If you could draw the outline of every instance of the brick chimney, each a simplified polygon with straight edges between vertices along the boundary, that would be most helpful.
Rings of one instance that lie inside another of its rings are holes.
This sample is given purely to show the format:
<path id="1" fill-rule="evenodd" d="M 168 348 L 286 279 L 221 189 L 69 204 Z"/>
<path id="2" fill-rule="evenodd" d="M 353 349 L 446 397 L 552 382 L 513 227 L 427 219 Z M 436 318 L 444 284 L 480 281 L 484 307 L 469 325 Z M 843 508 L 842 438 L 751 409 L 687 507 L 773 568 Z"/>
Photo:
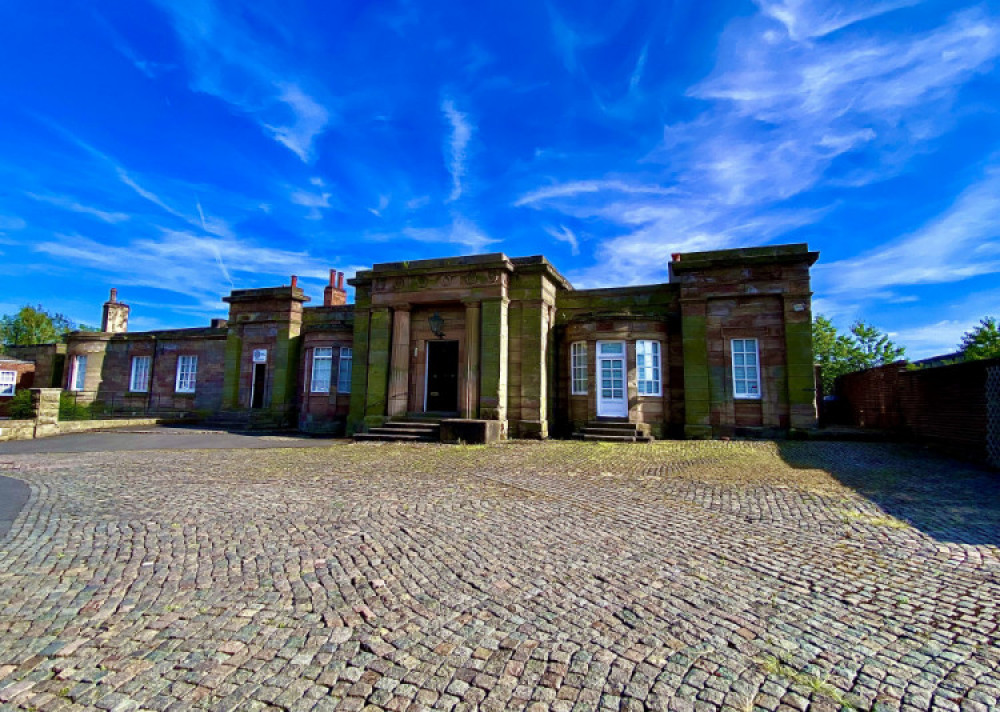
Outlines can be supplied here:
<path id="1" fill-rule="evenodd" d="M 330 283 L 325 287 L 324 294 L 324 306 L 337 306 L 347 304 L 347 299 L 346 291 L 344 288 L 344 273 L 334 270 L 330 270 Z"/>
<path id="2" fill-rule="evenodd" d="M 109 300 L 103 304 L 102 321 L 101 331 L 107 333 L 123 333 L 127 332 L 128 319 L 130 310 L 129 306 L 117 301 L 117 288 L 111 288 L 110 293 Z"/>

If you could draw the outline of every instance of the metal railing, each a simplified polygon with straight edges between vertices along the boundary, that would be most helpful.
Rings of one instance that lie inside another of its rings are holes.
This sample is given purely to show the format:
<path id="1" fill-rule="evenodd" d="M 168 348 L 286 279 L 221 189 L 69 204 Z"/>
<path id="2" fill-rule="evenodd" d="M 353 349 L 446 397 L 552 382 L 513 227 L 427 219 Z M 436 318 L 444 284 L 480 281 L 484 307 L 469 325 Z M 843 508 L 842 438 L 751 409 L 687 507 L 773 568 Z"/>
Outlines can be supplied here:
<path id="1" fill-rule="evenodd" d="M 171 394 L 154 394 L 123 392 L 64 391 L 60 398 L 60 420 L 81 420 L 149 417 L 198 417 L 208 415 L 194 410 L 190 398 L 181 399 Z"/>

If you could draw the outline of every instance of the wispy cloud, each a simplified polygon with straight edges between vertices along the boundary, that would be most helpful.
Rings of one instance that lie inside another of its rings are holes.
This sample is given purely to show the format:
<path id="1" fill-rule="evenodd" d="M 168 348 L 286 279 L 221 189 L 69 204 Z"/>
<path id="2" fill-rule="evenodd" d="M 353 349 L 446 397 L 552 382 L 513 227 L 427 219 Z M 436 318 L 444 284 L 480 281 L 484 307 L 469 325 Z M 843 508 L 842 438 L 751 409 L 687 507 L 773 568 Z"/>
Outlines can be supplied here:
<path id="1" fill-rule="evenodd" d="M 198 235 L 183 231 L 163 230 L 160 237 L 137 239 L 123 245 L 109 245 L 79 234 L 59 234 L 55 240 L 39 242 L 33 249 L 84 269 L 91 269 L 113 277 L 118 284 L 158 288 L 204 300 L 206 304 L 212 304 L 242 278 L 257 285 L 262 274 L 287 278 L 291 273 L 318 280 L 324 280 L 328 274 L 328 265 L 303 251 L 289 251 L 249 244 L 245 241 Z"/>
<path id="2" fill-rule="evenodd" d="M 186 51 L 189 67 L 193 75 L 192 89 L 220 98 L 250 116 L 276 140 L 306 162 L 314 158 L 315 140 L 333 120 L 330 109 L 306 88 L 291 62 L 265 41 L 240 14 L 223 14 L 212 0 L 159 0 L 158 4 L 168 15 Z"/>
<path id="3" fill-rule="evenodd" d="M 1000 273 L 1000 163 L 996 162 L 987 169 L 982 180 L 966 189 L 945 212 L 914 232 L 879 248 L 849 259 L 816 266 L 817 282 L 827 294 L 856 294 L 888 290 L 892 287 L 953 282 L 980 275 Z"/>
<path id="4" fill-rule="evenodd" d="M 546 232 L 559 242 L 564 242 L 570 245 L 571 253 L 575 256 L 579 254 L 579 242 L 575 233 L 564 225 L 562 225 L 557 228 L 549 226 L 545 228 Z"/>
<path id="5" fill-rule="evenodd" d="M 714 71 L 686 93 L 704 109 L 691 119 L 665 126 L 660 147 L 642 158 L 642 178 L 622 179 L 611 173 L 574 177 L 525 192 L 514 204 L 550 213 L 599 220 L 605 236 L 596 253 L 600 266 L 577 272 L 582 279 L 642 281 L 662 275 L 670 252 L 765 243 L 824 216 L 833 205 L 828 195 L 810 201 L 818 188 L 855 189 L 900 173 L 908 159 L 953 125 L 955 117 L 949 109 L 963 85 L 989 70 L 1000 55 L 1000 21 L 977 7 L 955 13 L 935 27 L 901 36 L 875 30 L 855 31 L 876 16 L 905 7 L 913 2 L 808 3 L 803 0 L 760 0 L 760 14 L 734 19 L 721 36 Z"/>
<path id="6" fill-rule="evenodd" d="M 0 234 L 6 231 L 12 231 L 21 230 L 26 227 L 26 222 L 21 218 L 16 216 L 0 215 Z"/>
<path id="7" fill-rule="evenodd" d="M 462 246 L 468 255 L 484 251 L 486 247 L 500 241 L 486 235 L 475 223 L 461 216 L 455 216 L 450 225 L 435 227 L 407 227 L 402 230 L 402 235 L 411 240 L 424 243 L 439 243 Z M 370 236 L 374 241 L 399 239 L 397 235 Z"/>
<path id="8" fill-rule="evenodd" d="M 761 12 L 782 24 L 792 40 L 805 40 L 822 37 L 862 21 L 902 8 L 918 4 L 923 0 L 868 0 L 854 4 L 833 0 L 755 0 Z"/>
<path id="9" fill-rule="evenodd" d="M 44 195 L 27 192 L 26 195 L 34 200 L 56 206 L 73 212 L 90 215 L 110 224 L 122 222 L 129 219 L 129 215 L 121 212 L 106 211 L 82 204 L 71 197 L 60 195 Z"/>
<path id="10" fill-rule="evenodd" d="M 457 200 L 462 194 L 463 186 L 462 182 L 466 172 L 467 147 L 472 135 L 473 127 L 468 120 L 467 115 L 457 110 L 451 98 L 442 101 L 441 109 L 450 126 L 450 134 L 447 146 L 448 148 L 449 170 L 452 177 L 452 189 L 449 197 L 451 201 Z"/>

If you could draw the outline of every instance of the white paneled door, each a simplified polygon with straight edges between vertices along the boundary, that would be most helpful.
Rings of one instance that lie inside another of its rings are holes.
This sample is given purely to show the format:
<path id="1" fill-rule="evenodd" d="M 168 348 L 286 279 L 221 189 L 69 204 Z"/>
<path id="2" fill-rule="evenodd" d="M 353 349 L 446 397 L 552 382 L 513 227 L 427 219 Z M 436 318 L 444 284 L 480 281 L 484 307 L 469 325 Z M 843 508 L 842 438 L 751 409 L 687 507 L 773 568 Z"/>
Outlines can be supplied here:
<path id="1" fill-rule="evenodd" d="M 628 417 L 628 410 L 626 380 L 626 344 L 622 341 L 597 341 L 597 378 L 598 382 L 597 405 L 597 416 L 602 417 Z"/>

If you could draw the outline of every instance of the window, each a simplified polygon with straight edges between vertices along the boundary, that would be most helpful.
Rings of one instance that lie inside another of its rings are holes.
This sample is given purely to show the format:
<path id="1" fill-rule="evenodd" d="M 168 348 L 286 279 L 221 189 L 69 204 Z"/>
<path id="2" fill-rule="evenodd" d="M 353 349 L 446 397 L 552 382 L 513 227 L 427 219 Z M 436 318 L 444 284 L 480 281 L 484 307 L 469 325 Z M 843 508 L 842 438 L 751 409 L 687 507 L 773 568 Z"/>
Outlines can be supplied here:
<path id="1" fill-rule="evenodd" d="M 15 392 L 16 378 L 17 375 L 15 371 L 0 371 L 0 396 L 13 396 Z"/>
<path id="2" fill-rule="evenodd" d="M 351 393 L 352 368 L 352 347 L 342 347 L 340 350 L 340 357 L 337 389 L 338 393 Z"/>
<path id="3" fill-rule="evenodd" d="M 572 395 L 586 395 L 588 391 L 587 352 L 587 346 L 586 342 L 575 342 L 571 346 Z"/>
<path id="4" fill-rule="evenodd" d="M 639 340 L 636 345 L 637 390 L 639 395 L 661 396 L 661 370 L 660 345 L 659 341 Z"/>
<path id="5" fill-rule="evenodd" d="M 332 347 L 318 347 L 313 349 L 313 355 L 311 381 L 311 392 L 316 393 L 327 393 L 330 391 L 332 367 L 333 355 L 333 351 Z"/>
<path id="6" fill-rule="evenodd" d="M 87 355 L 78 355 L 73 358 L 69 388 L 72 391 L 83 391 L 85 388 L 85 381 L 87 365 Z"/>
<path id="7" fill-rule="evenodd" d="M 759 399 L 761 395 L 759 371 L 758 346 L 758 340 L 754 338 L 732 340 L 733 378 L 734 397 L 738 399 Z"/>
<path id="8" fill-rule="evenodd" d="M 147 392 L 149 388 L 151 357 L 149 356 L 132 357 L 132 363 L 130 383 L 130 392 Z"/>
<path id="9" fill-rule="evenodd" d="M 188 355 L 178 357 L 175 391 L 181 393 L 195 393 L 197 365 L 197 356 Z"/>

